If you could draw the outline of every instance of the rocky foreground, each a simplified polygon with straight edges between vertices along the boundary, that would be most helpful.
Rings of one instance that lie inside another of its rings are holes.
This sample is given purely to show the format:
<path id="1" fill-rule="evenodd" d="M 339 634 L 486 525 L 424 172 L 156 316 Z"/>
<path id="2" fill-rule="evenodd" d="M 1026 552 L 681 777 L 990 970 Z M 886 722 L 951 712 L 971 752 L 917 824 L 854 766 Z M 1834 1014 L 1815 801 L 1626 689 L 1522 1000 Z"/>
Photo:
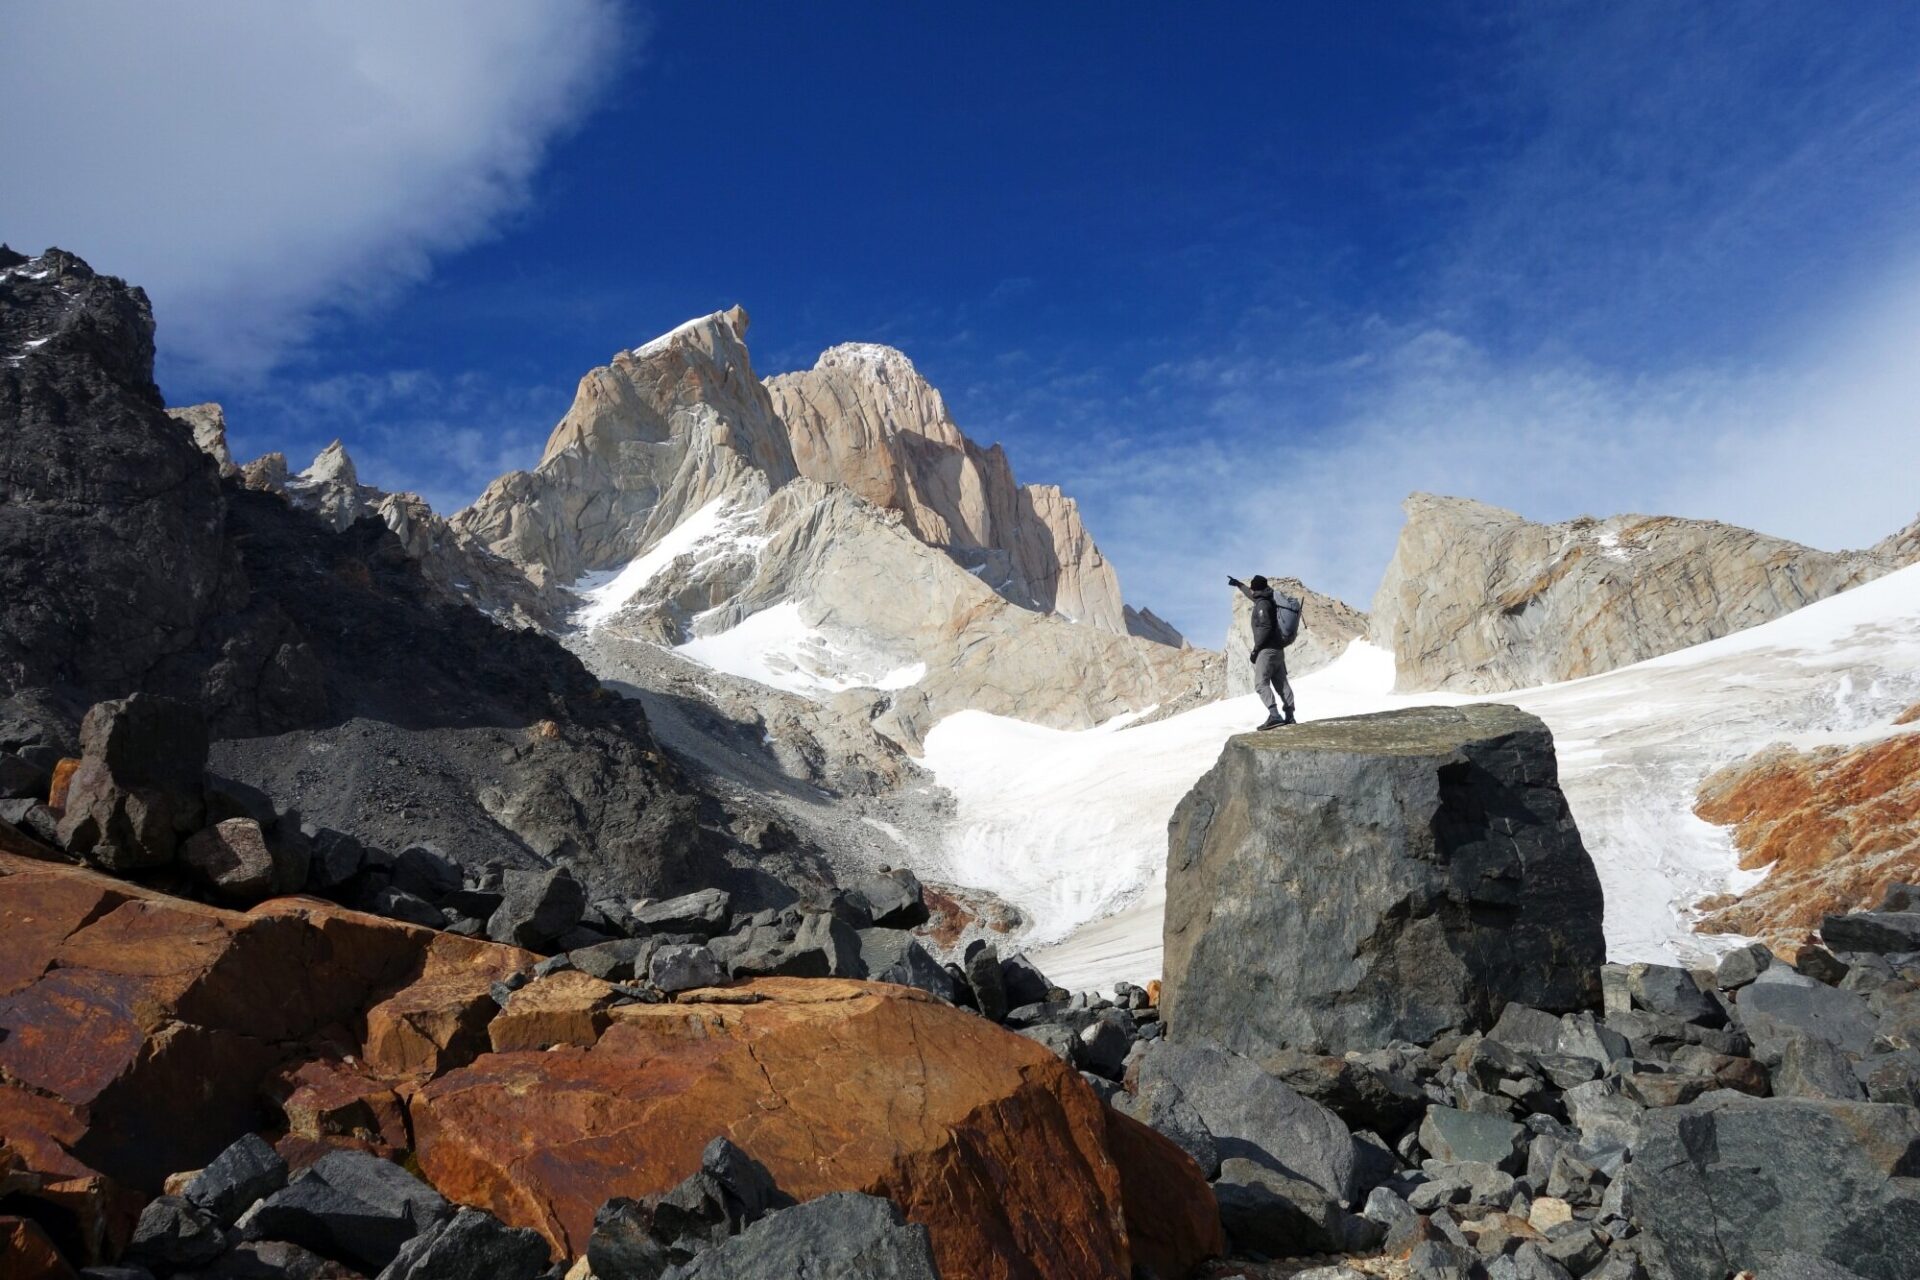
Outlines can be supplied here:
<path id="1" fill-rule="evenodd" d="M 173 873 L 134 869 L 144 884 L 89 869 L 14 827 L 0 827 L 0 1228 L 11 1275 L 388 1277 L 1098 1277 L 1271 1274 L 1275 1259 L 1304 1259 L 1319 1280 L 1369 1275 L 1505 1280 L 1909 1277 L 1920 1236 L 1920 890 L 1897 889 L 1880 911 L 1830 917 L 1790 966 L 1759 945 L 1731 953 L 1715 973 L 1600 963 L 1601 900 L 1539 721 L 1509 707 L 1392 713 L 1233 739 L 1176 819 L 1169 850 L 1168 984 L 1076 997 L 983 944 L 942 965 L 911 930 L 929 917 L 918 883 L 894 873 L 788 910 L 734 913 L 720 892 L 588 907 L 558 874 L 470 886 L 420 852 L 358 869 L 422 903 L 420 923 L 380 918 L 313 896 L 268 896 L 244 911 L 217 902 L 276 894 L 288 847 L 253 817 L 226 817 L 186 838 Z M 141 803 L 175 806 L 152 780 L 177 753 L 158 699 L 96 707 L 54 825 L 123 839 Z M 236 798 L 202 774 L 202 818 Z M 340 854 L 325 838 L 308 844 L 307 874 Z M 167 746 L 137 770 L 133 746 Z"/>

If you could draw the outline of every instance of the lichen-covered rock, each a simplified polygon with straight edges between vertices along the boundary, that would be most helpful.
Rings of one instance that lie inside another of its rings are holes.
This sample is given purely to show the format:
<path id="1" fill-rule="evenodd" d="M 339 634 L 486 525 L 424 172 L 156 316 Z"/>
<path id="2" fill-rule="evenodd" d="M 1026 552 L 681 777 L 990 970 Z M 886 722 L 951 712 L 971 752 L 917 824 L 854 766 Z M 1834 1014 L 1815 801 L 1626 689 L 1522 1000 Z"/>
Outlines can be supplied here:
<path id="1" fill-rule="evenodd" d="M 1482 705 L 1411 710 L 1303 724 L 1278 733 L 1237 736 L 1177 809 L 1169 830 L 1163 1011 L 1174 1038 L 1212 1043 L 1256 1055 L 1290 1047 L 1335 1053 L 1489 1027 L 1509 1001 L 1558 1012 L 1596 1006 L 1603 951 L 1601 887 L 1560 789 L 1550 733 L 1538 719 L 1513 707 Z"/>

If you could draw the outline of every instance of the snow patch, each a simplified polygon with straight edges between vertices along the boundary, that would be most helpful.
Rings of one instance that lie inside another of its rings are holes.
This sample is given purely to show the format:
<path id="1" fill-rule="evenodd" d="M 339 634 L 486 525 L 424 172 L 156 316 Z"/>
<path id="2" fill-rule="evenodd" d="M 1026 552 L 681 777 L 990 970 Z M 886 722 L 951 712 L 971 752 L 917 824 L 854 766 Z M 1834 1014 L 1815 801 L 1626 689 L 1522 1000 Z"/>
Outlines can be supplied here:
<path id="1" fill-rule="evenodd" d="M 673 650 L 680 655 L 717 671 L 810 698 L 861 687 L 895 691 L 914 686 L 927 675 L 924 661 L 897 666 L 892 659 L 849 641 L 838 641 L 803 621 L 798 603 L 786 602 L 752 614 L 728 630 L 696 637 Z"/>
<path id="2" fill-rule="evenodd" d="M 1293 681 L 1303 720 L 1418 706 L 1506 701 L 1538 714 L 1554 732 L 1562 785 L 1605 890 L 1608 949 L 1612 959 L 1682 962 L 1706 960 L 1744 940 L 1693 933 L 1696 901 L 1713 894 L 1744 891 L 1765 875 L 1739 870 L 1729 834 L 1692 813 L 1699 784 L 1713 769 L 1795 736 L 1838 741 L 1877 731 L 1920 695 L 1920 566 L 1913 566 L 1753 629 L 1618 670 L 1556 685 L 1483 697 L 1442 693 L 1395 693 L 1392 653 L 1358 639 L 1332 665 Z M 1153 724 L 1063 732 L 970 710 L 943 719 L 927 737 L 923 762 L 956 799 L 956 820 L 921 872 L 1001 894 L 1035 921 L 1027 940 L 1048 977 L 1073 989 L 1159 975 L 1167 823 L 1180 799 L 1217 759 L 1228 735 L 1253 728 L 1263 709 L 1250 695 L 1205 706 Z"/>
<path id="3" fill-rule="evenodd" d="M 716 498 L 683 519 L 648 550 L 620 569 L 589 572 L 576 581 L 572 588 L 586 603 L 572 614 L 571 623 L 578 628 L 591 630 L 607 622 L 647 587 L 663 570 L 685 555 L 699 554 L 705 559 L 739 550 L 758 551 L 768 539 L 746 533 L 755 511 L 736 512 L 726 498 Z"/>

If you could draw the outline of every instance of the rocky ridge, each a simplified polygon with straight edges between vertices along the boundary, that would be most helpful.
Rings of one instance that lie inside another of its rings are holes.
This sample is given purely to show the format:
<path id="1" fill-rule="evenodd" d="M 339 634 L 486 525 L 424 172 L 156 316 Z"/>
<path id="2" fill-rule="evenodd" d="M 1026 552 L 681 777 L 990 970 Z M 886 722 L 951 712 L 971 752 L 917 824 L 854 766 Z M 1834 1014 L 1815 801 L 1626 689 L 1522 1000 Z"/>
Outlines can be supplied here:
<path id="1" fill-rule="evenodd" d="M 788 428 L 799 473 L 813 480 L 843 485 L 877 507 L 899 511 L 915 537 L 946 552 L 1014 603 L 1119 634 L 1142 634 L 1129 626 L 1116 575 L 1084 527 L 1074 503 L 1055 486 L 1020 486 L 1001 447 L 982 449 L 959 430 L 940 395 L 899 350 L 874 344 L 854 343 L 829 348 L 811 370 L 779 375 L 766 382 L 776 411 Z"/>
<path id="2" fill-rule="evenodd" d="M 1405 503 L 1408 519 L 1372 606 L 1371 629 L 1375 641 L 1396 654 L 1399 689 L 1489 693 L 1536 686 L 1606 671 L 1757 625 L 1914 561 L 1912 530 L 1863 552 L 1824 552 L 1717 522 L 1631 515 L 1544 525 L 1476 501 L 1415 493 Z"/>

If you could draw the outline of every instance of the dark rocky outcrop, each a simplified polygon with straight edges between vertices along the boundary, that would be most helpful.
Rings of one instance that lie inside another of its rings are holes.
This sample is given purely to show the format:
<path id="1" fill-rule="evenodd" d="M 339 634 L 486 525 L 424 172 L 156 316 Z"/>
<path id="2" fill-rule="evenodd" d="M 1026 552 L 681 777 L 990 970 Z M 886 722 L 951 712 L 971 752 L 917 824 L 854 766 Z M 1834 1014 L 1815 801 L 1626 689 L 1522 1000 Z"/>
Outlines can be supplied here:
<path id="1" fill-rule="evenodd" d="M 1489 1027 L 1509 1000 L 1556 1012 L 1598 1005 L 1598 969 L 1604 957 L 1601 887 L 1560 790 L 1550 733 L 1538 719 L 1510 706 L 1417 709 L 1300 725 L 1278 734 L 1236 736 L 1178 809 L 1170 827 L 1165 934 L 1165 1007 L 1174 1036 L 1258 1055 L 1287 1047 L 1336 1052 Z"/>
<path id="2" fill-rule="evenodd" d="M 1769 1254 L 1801 1253 L 1840 1264 L 1871 1280 L 1906 1280 L 1920 1252 L 1920 1113 L 1909 1107 L 1798 1099 L 1758 1099 L 1718 1092 L 1689 1105 L 1649 1112 L 1627 1176 L 1630 1204 L 1657 1242 L 1658 1255 L 1676 1280 L 1719 1280 L 1731 1273 L 1756 1266 Z"/>

